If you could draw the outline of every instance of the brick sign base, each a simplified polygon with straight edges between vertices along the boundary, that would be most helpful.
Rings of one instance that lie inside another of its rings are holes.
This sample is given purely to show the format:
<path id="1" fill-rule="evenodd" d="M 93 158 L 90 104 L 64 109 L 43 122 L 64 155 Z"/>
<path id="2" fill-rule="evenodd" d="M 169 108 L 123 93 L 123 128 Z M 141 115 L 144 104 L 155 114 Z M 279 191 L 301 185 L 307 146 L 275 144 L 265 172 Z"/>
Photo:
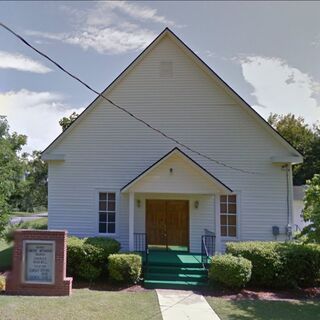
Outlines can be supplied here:
<path id="1" fill-rule="evenodd" d="M 6 293 L 16 295 L 63 296 L 70 295 L 72 290 L 72 278 L 66 277 L 66 247 L 67 231 L 37 230 L 16 230 L 14 236 L 13 266 L 12 270 L 7 277 L 6 286 Z M 26 279 L 26 249 L 28 244 L 29 246 L 29 256 L 33 254 L 34 266 L 39 269 L 32 269 L 32 265 L 27 271 L 35 278 Z M 50 259 L 45 260 L 41 255 L 45 255 L 45 250 L 40 251 L 39 257 L 34 258 L 37 246 L 45 248 L 47 244 Z M 39 279 L 31 273 L 36 271 L 40 274 L 40 278 L 48 276 L 44 284 L 43 279 Z M 47 270 L 40 264 L 44 261 L 49 265 Z M 48 275 L 41 273 L 41 271 L 45 272 L 49 269 Z"/>

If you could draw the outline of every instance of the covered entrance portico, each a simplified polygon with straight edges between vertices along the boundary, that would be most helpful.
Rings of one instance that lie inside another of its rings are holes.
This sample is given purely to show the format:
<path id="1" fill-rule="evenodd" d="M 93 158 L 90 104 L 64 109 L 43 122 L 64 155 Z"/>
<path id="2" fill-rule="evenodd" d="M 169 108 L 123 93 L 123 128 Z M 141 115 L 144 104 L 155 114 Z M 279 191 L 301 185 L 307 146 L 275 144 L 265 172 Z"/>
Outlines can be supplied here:
<path id="1" fill-rule="evenodd" d="M 216 235 L 216 248 L 220 243 L 220 228 L 219 207 L 219 195 L 231 193 L 233 191 L 203 168 L 178 148 L 175 148 L 121 189 L 122 193 L 129 193 L 129 250 L 135 252 L 137 245 L 143 245 L 158 249 L 189 251 L 195 253 L 201 253 L 201 236 L 207 232 Z M 144 240 L 134 235 L 146 235 Z"/>

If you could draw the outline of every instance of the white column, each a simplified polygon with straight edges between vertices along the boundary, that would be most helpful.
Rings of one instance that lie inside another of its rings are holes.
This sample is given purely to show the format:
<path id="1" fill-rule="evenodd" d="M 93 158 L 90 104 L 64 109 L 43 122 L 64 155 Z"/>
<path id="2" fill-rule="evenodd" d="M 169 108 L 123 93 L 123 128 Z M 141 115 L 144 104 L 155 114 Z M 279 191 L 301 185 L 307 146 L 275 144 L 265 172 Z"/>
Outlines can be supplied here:
<path id="1" fill-rule="evenodd" d="M 216 242 L 216 246 L 215 250 L 217 253 L 221 253 L 221 232 L 220 223 L 221 225 L 220 218 L 220 194 L 215 194 L 215 228 Z"/>
<path id="2" fill-rule="evenodd" d="M 134 192 L 130 191 L 129 194 L 129 251 L 134 251 L 134 204 L 135 204 L 134 200 L 135 196 L 134 197 Z"/>

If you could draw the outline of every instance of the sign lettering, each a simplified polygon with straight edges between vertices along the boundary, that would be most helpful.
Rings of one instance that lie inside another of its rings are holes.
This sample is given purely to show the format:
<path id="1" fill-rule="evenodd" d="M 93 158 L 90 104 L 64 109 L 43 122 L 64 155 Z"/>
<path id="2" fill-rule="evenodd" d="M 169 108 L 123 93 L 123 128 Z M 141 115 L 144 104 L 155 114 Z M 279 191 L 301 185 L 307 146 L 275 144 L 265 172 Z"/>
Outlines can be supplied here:
<path id="1" fill-rule="evenodd" d="M 27 242 L 25 245 L 25 270 L 24 278 L 26 282 L 47 283 L 52 283 L 54 279 L 54 270 L 53 266 L 54 262 L 54 243 L 36 242 L 38 243 Z"/>

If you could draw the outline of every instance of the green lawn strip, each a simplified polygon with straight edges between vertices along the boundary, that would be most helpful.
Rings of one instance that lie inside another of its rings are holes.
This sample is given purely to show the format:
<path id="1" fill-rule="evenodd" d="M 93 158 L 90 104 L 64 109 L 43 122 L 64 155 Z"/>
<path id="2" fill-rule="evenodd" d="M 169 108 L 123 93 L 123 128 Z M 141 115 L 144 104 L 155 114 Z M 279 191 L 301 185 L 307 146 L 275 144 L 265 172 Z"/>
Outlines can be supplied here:
<path id="1" fill-rule="evenodd" d="M 25 222 L 24 221 L 24 226 L 25 226 L 30 229 L 47 229 L 48 222 L 48 218 L 47 217 L 43 217 L 38 219 L 37 219 Z"/>
<path id="2" fill-rule="evenodd" d="M 124 292 L 97 291 L 86 289 L 74 289 L 71 297 L 33 297 L 11 296 L 0 295 L 0 308 L 1 320 L 38 320 L 42 319 L 51 320 L 71 320 L 75 319 L 80 320 L 110 319 L 115 320 L 119 319 L 124 320 L 128 319 L 133 320 L 137 319 L 141 320 L 146 319 L 158 320 L 162 319 L 155 291 Z"/>
<path id="3" fill-rule="evenodd" d="M 255 300 L 227 300 L 222 298 L 206 297 L 209 304 L 222 320 L 235 320 L 233 319 L 242 320 L 284 320 L 313 320 L 318 318 L 320 313 L 320 301 L 305 300 L 297 301 L 277 301 Z"/>
<path id="4" fill-rule="evenodd" d="M 11 267 L 12 259 L 12 244 L 7 244 L 4 239 L 0 239 L 0 271 L 5 271 L 9 268 Z"/>

